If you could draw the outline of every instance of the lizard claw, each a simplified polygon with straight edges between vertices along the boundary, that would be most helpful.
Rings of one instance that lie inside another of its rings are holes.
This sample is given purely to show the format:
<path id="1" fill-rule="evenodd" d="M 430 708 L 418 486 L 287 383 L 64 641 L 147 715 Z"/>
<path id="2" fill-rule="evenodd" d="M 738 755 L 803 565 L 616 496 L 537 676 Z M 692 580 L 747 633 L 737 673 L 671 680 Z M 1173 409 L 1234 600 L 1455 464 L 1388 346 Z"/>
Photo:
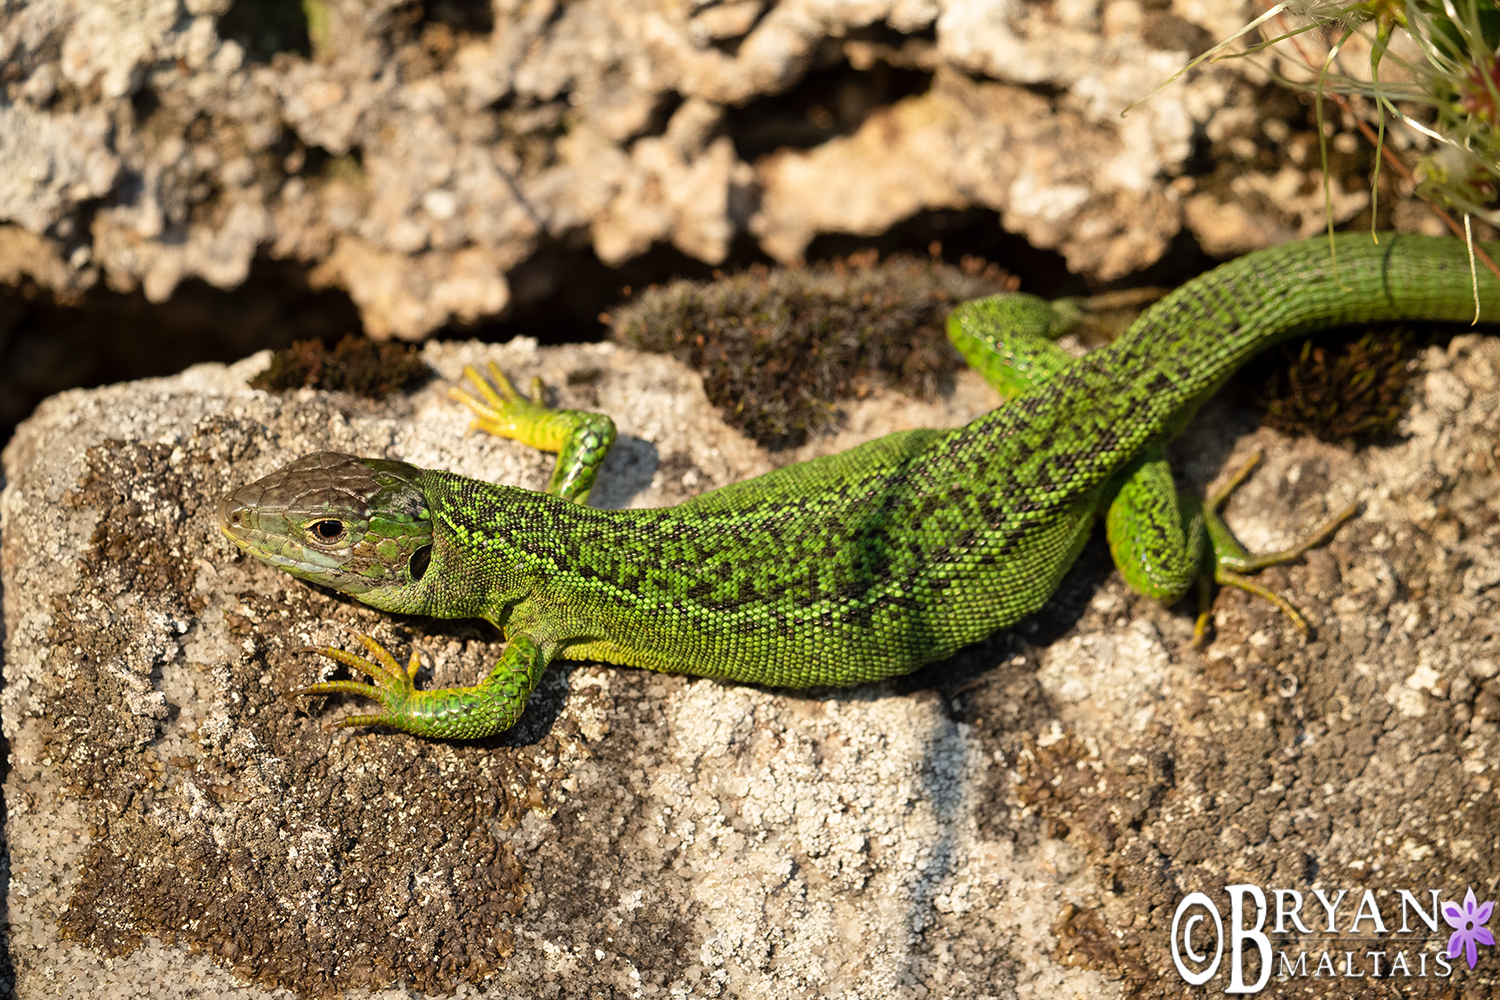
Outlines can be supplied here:
<path id="1" fill-rule="evenodd" d="M 373 684 L 349 680 L 320 682 L 290 691 L 288 697 L 315 695 L 352 694 L 379 702 L 384 710 L 380 713 L 345 717 L 331 725 L 330 729 L 379 724 L 400 726 L 400 720 L 406 716 L 408 707 L 417 695 L 414 680 L 420 666 L 419 654 L 414 650 L 406 667 L 402 667 L 384 646 L 367 634 L 359 633 L 356 637 L 371 655 L 366 657 L 334 647 L 304 647 L 304 651 L 316 653 L 341 663 L 372 678 Z"/>
<path id="2" fill-rule="evenodd" d="M 1222 585 L 1231 586 L 1269 601 L 1283 613 L 1304 637 L 1310 637 L 1314 630 L 1302 614 L 1281 594 L 1256 582 L 1247 574 L 1298 559 L 1310 549 L 1328 541 L 1342 524 L 1358 513 L 1361 505 L 1356 503 L 1335 514 L 1288 548 L 1272 553 L 1251 554 L 1236 541 L 1219 513 L 1232 492 L 1242 484 L 1261 460 L 1262 454 L 1258 449 L 1235 473 L 1228 483 L 1210 495 L 1204 502 L 1205 521 L 1213 547 L 1212 580 Z M 1207 640 L 1211 602 L 1205 579 L 1200 578 L 1200 614 L 1194 630 L 1193 646 L 1201 649 Z"/>
<path id="3" fill-rule="evenodd" d="M 421 663 L 415 651 L 404 668 L 379 642 L 362 633 L 358 637 L 371 656 L 367 657 L 332 647 L 310 647 L 310 651 L 337 661 L 371 677 L 373 684 L 349 680 L 319 682 L 290 692 L 288 696 L 351 694 L 379 702 L 382 712 L 345 717 L 328 728 L 382 725 L 433 738 L 478 739 L 507 729 L 517 721 L 549 658 L 534 641 L 524 636 L 513 636 L 492 672 L 480 685 L 417 691 L 413 682 Z"/>
<path id="4" fill-rule="evenodd" d="M 530 399 L 521 394 L 495 362 L 490 361 L 488 378 L 473 365 L 464 366 L 464 374 L 477 393 L 477 397 L 459 386 L 450 387 L 448 396 L 469 408 L 475 414 L 470 426 L 505 438 L 528 440 L 522 426 L 534 423 L 549 410 L 545 402 L 545 388 L 539 376 L 532 379 Z"/>

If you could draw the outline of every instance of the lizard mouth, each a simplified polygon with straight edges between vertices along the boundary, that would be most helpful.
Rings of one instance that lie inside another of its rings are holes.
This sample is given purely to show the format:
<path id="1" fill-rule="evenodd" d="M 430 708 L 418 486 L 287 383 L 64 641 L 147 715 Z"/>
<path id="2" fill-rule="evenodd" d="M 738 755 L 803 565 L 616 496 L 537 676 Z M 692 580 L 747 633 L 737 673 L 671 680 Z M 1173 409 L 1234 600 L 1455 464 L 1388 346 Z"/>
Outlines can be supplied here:
<path id="1" fill-rule="evenodd" d="M 248 540 L 242 535 L 244 511 L 242 507 L 234 502 L 233 494 L 222 498 L 217 507 L 217 515 L 218 525 L 224 536 L 243 549 L 249 549 Z"/>

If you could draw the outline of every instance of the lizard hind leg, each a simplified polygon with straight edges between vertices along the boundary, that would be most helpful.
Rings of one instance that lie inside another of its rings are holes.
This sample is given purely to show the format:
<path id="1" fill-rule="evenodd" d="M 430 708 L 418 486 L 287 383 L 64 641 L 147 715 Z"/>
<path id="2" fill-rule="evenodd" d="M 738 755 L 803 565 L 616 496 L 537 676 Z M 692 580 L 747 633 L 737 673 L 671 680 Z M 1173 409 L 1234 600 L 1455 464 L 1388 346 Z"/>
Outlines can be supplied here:
<path id="1" fill-rule="evenodd" d="M 947 330 L 949 338 L 971 368 L 978 372 L 1007 402 L 1046 381 L 1073 362 L 1073 358 L 1053 342 L 1076 323 L 1077 310 L 1064 303 L 1052 303 L 1032 295 L 1017 293 L 1004 293 L 960 304 L 948 317 Z"/>
<path id="2" fill-rule="evenodd" d="M 1160 445 L 1152 445 L 1127 466 L 1105 512 L 1106 537 L 1114 562 L 1128 584 L 1137 592 L 1169 606 L 1180 600 L 1204 573 L 1207 544 L 1203 506 L 1194 496 L 1179 493 Z"/>
<path id="3" fill-rule="evenodd" d="M 1232 586 L 1268 600 L 1284 613 L 1304 636 L 1311 634 L 1311 628 L 1301 613 L 1281 594 L 1255 581 L 1248 575 L 1270 566 L 1295 561 L 1307 551 L 1328 541 L 1342 524 L 1357 513 L 1359 504 L 1351 505 L 1325 521 L 1288 548 L 1273 553 L 1251 554 L 1236 539 L 1219 513 L 1227 499 L 1248 477 L 1263 456 L 1257 450 L 1224 486 L 1210 495 L 1203 505 L 1204 521 L 1211 547 L 1212 579 L 1221 585 Z M 1199 618 L 1195 631 L 1194 645 L 1201 646 L 1206 635 L 1209 611 L 1206 605 L 1201 605 Z"/>
<path id="4" fill-rule="evenodd" d="M 521 395 L 495 363 L 490 361 L 488 378 L 470 364 L 463 371 L 477 393 L 477 397 L 456 386 L 449 389 L 450 397 L 464 404 L 476 415 L 470 426 L 541 450 L 558 453 L 557 462 L 546 493 L 583 504 L 616 437 L 615 425 L 609 416 L 589 411 L 548 408 L 544 401 L 544 388 L 540 378 L 533 379 L 531 398 Z"/>
<path id="5" fill-rule="evenodd" d="M 1297 559 L 1309 549 L 1326 541 L 1358 508 L 1350 506 L 1286 550 L 1258 555 L 1249 553 L 1232 534 L 1219 513 L 1231 493 L 1244 482 L 1261 458 L 1257 453 L 1221 488 L 1204 501 L 1177 491 L 1160 445 L 1148 448 L 1122 472 L 1120 485 L 1105 513 L 1107 539 L 1115 564 L 1133 590 L 1167 605 L 1177 602 L 1197 583 L 1199 611 L 1193 634 L 1193 646 L 1200 648 L 1207 643 L 1212 622 L 1212 584 L 1232 586 L 1272 602 L 1305 635 L 1311 631 L 1306 619 L 1283 595 L 1251 578 L 1258 570 Z"/>
<path id="6" fill-rule="evenodd" d="M 1081 298 L 1066 298 L 1049 301 L 1029 294 L 1009 292 L 961 303 L 948 317 L 947 335 L 970 367 L 982 375 L 1006 402 L 1041 385 L 1073 363 L 1075 357 L 1053 342 L 1062 336 L 1086 328 L 1096 333 L 1121 332 L 1126 318 L 1133 318 L 1141 306 L 1162 296 L 1159 289 L 1129 289 Z"/>

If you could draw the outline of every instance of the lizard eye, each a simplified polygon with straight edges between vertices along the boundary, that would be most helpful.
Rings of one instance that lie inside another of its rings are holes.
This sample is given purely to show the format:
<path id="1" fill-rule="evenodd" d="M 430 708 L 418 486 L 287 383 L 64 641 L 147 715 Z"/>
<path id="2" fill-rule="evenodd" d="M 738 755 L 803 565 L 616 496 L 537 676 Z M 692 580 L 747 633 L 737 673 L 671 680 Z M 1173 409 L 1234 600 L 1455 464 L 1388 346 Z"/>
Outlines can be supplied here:
<path id="1" fill-rule="evenodd" d="M 345 534 L 345 528 L 343 522 L 333 519 L 325 519 L 313 523 L 308 529 L 311 535 L 319 542 L 330 543 L 340 540 Z"/>

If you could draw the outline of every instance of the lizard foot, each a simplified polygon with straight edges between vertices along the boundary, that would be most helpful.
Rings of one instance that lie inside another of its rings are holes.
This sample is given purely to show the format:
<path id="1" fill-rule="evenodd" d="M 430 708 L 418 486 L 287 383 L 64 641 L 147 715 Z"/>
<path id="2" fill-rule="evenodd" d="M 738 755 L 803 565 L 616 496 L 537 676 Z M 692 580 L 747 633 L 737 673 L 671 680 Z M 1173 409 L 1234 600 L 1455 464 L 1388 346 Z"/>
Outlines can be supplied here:
<path id="1" fill-rule="evenodd" d="M 558 451 L 562 442 L 538 443 L 534 438 L 538 426 L 551 411 L 545 404 L 545 387 L 539 376 L 532 379 L 530 399 L 521 394 L 494 361 L 488 362 L 489 378 L 472 365 L 464 366 L 464 375 L 473 386 L 479 398 L 456 386 L 449 388 L 450 397 L 468 407 L 475 415 L 470 427 L 502 437 L 521 441 L 543 450 Z"/>
<path id="2" fill-rule="evenodd" d="M 316 695 L 351 694 L 372 699 L 380 703 L 385 710 L 381 713 L 350 716 L 331 724 L 328 729 L 380 724 L 409 730 L 412 703 L 424 693 L 415 690 L 414 679 L 420 665 L 418 653 L 414 650 L 407 666 L 403 668 L 383 645 L 367 634 L 358 634 L 357 638 L 371 654 L 369 658 L 334 647 L 307 647 L 306 651 L 314 652 L 344 664 L 372 678 L 373 684 L 349 680 L 320 682 L 290 691 L 288 697 Z"/>
<path id="3" fill-rule="evenodd" d="M 559 456 L 546 492 L 566 500 L 584 503 L 617 433 L 610 417 L 592 411 L 555 409 L 544 404 L 545 388 L 540 378 L 532 379 L 530 399 L 518 392 L 496 363 L 488 362 L 488 379 L 472 365 L 466 365 L 463 372 L 478 393 L 477 397 L 456 386 L 449 389 L 450 397 L 466 405 L 475 415 L 470 426 Z"/>
<path id="4" fill-rule="evenodd" d="M 325 681 L 291 691 L 289 696 L 351 694 L 380 702 L 383 712 L 346 717 L 333 724 L 330 729 L 380 724 L 430 738 L 475 739 L 495 734 L 515 725 L 549 658 L 535 642 L 523 636 L 513 637 L 490 675 L 478 685 L 417 691 L 413 681 L 421 663 L 415 651 L 404 669 L 382 645 L 368 635 L 359 634 L 358 639 L 370 653 L 370 658 L 332 647 L 310 647 L 310 651 L 340 662 L 373 678 L 374 684 L 354 681 Z"/>
<path id="5" fill-rule="evenodd" d="M 1353 504 L 1325 521 L 1290 547 L 1276 552 L 1252 555 L 1234 538 L 1220 516 L 1220 510 L 1229 497 L 1248 477 L 1262 459 L 1262 452 L 1256 451 L 1223 487 L 1211 494 L 1204 503 L 1204 516 L 1213 551 L 1213 581 L 1226 586 L 1232 586 L 1268 600 L 1284 613 L 1303 636 L 1311 636 L 1312 628 L 1301 613 L 1281 594 L 1256 582 L 1247 575 L 1268 567 L 1296 560 L 1310 549 L 1328 541 L 1339 527 L 1358 512 L 1360 504 Z M 1211 622 L 1211 596 L 1206 575 L 1200 579 L 1199 598 L 1200 612 L 1194 628 L 1193 645 L 1199 649 L 1206 643 Z"/>

